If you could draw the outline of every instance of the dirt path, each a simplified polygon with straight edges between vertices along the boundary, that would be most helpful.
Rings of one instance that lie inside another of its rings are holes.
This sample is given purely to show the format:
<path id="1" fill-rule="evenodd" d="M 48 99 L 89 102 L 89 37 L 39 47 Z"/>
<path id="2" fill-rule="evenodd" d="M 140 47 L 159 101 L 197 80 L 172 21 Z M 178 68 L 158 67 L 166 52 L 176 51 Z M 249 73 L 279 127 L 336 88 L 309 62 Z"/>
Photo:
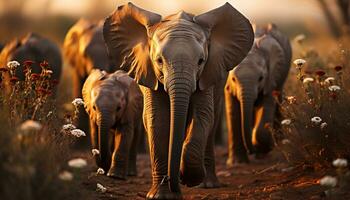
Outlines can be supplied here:
<path id="1" fill-rule="evenodd" d="M 316 181 L 325 174 L 320 172 L 316 173 L 308 170 L 301 167 L 292 169 L 288 167 L 282 156 L 277 152 L 272 152 L 265 160 L 253 160 L 251 164 L 238 166 L 228 169 L 225 164 L 226 154 L 224 148 L 220 147 L 216 149 L 217 159 L 217 173 L 220 181 L 227 186 L 215 189 L 207 189 L 182 187 L 182 191 L 185 199 L 199 199 L 203 200 L 226 199 L 322 199 L 324 195 L 321 188 Z M 90 165 L 82 171 L 80 192 L 84 197 L 84 199 L 93 200 L 100 199 L 104 200 L 117 199 L 144 199 L 151 183 L 149 156 L 145 155 L 138 155 L 138 177 L 130 177 L 125 181 L 115 180 L 102 175 L 95 175 L 96 167 L 91 159 L 90 152 L 87 153 L 79 153 L 75 156 L 80 156 L 86 158 Z M 98 182 L 107 188 L 107 192 L 101 193 L 96 191 L 96 185 Z"/>

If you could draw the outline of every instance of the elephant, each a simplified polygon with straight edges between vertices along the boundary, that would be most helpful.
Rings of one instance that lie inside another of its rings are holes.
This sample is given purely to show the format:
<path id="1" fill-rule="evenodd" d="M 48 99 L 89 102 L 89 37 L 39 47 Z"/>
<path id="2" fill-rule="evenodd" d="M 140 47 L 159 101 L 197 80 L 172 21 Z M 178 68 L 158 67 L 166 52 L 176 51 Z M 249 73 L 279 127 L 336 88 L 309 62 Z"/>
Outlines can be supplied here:
<path id="1" fill-rule="evenodd" d="M 85 19 L 80 19 L 77 23 L 72 26 L 66 35 L 63 47 L 64 51 L 64 55 L 70 65 L 73 69 L 72 77 L 73 81 L 73 98 L 81 97 L 82 88 L 85 81 L 88 76 L 93 69 L 98 69 L 110 72 L 116 71 L 111 69 L 107 53 L 107 50 L 104 41 L 102 31 L 102 22 L 96 23 L 89 21 Z M 78 117 L 77 126 L 87 132 L 89 131 L 89 125 L 88 117 L 84 109 L 80 108 Z"/>
<path id="2" fill-rule="evenodd" d="M 93 69 L 83 85 L 82 93 L 85 104 L 85 108 L 90 120 L 90 127 L 91 145 L 93 149 L 99 150 L 99 154 L 94 154 L 97 165 L 107 171 L 107 176 L 119 179 L 125 179 L 127 175 L 132 176 L 136 176 L 136 158 L 139 135 L 142 124 L 142 119 L 143 97 L 138 85 L 133 79 L 128 76 L 126 72 L 119 70 L 110 74 L 104 71 L 97 69 Z"/>
<path id="3" fill-rule="evenodd" d="M 6 66 L 9 61 L 15 60 L 21 64 L 16 70 L 15 75 L 19 80 L 24 80 L 25 76 L 23 72 L 24 68 L 23 63 L 26 61 L 33 61 L 32 68 L 32 73 L 41 73 L 42 68 L 40 67 L 40 63 L 47 61 L 50 68 L 53 72 L 50 78 L 52 80 L 59 81 L 61 75 L 62 67 L 62 58 L 60 50 L 58 46 L 53 42 L 48 39 L 43 37 L 36 33 L 29 33 L 21 38 L 17 38 L 11 41 L 5 45 L 0 54 L 0 66 L 2 67 Z M 9 77 L 5 78 L 9 80 Z M 56 93 L 56 91 L 53 92 Z"/>
<path id="4" fill-rule="evenodd" d="M 273 125 L 278 110 L 275 98 L 281 98 L 280 96 L 274 97 L 273 93 L 278 94 L 282 93 L 284 83 L 287 77 L 289 72 L 292 53 L 291 46 L 288 38 L 272 24 L 268 24 L 265 28 L 257 27 L 255 31 L 255 40 L 252 48 L 245 59 L 235 68 L 229 72 L 225 88 L 226 115 L 227 119 L 228 135 L 228 154 L 227 165 L 232 166 L 238 163 L 249 163 L 248 153 L 255 153 L 257 158 L 261 157 L 268 153 L 272 148 L 272 139 L 268 129 L 267 124 Z"/>
<path id="5" fill-rule="evenodd" d="M 181 183 L 190 187 L 198 185 L 204 181 L 211 182 L 216 181 L 214 151 L 212 141 L 208 141 L 209 133 L 213 126 L 214 117 L 213 90 L 216 83 L 226 78 L 228 72 L 242 61 L 251 48 L 254 39 L 254 35 L 250 21 L 228 3 L 220 7 L 196 16 L 183 11 L 163 18 L 157 14 L 128 3 L 119 7 L 105 19 L 103 33 L 112 64 L 125 70 L 139 84 L 144 97 L 143 119 L 148 138 L 152 172 L 152 185 L 146 197 L 148 199 L 181 199 L 182 195 L 179 184 L 181 179 Z"/>

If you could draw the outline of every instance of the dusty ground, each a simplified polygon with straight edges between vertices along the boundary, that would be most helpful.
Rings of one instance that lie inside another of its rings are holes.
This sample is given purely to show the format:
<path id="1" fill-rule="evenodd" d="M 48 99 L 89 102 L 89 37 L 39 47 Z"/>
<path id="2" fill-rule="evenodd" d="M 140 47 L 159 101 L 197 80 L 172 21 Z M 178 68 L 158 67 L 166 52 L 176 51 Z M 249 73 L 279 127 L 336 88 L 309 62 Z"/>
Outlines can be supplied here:
<path id="1" fill-rule="evenodd" d="M 199 199 L 203 200 L 226 199 L 321 199 L 325 197 L 322 188 L 317 184 L 317 180 L 325 174 L 324 172 L 314 172 L 302 167 L 290 168 L 281 155 L 276 151 L 272 152 L 265 160 L 253 160 L 251 164 L 238 166 L 228 169 L 225 165 L 226 153 L 224 148 L 219 147 L 216 149 L 217 159 L 217 173 L 220 181 L 226 185 L 225 187 L 214 189 L 191 188 L 183 187 L 182 191 L 185 199 Z M 138 177 L 130 177 L 125 181 L 115 180 L 102 175 L 95 175 L 96 168 L 91 158 L 90 152 L 78 153 L 75 155 L 86 158 L 90 166 L 81 171 L 81 187 L 79 192 L 84 195 L 84 199 L 92 200 L 99 199 L 105 200 L 116 199 L 144 199 L 151 183 L 150 170 L 150 164 L 148 156 L 144 154 L 138 156 Z M 98 182 L 107 188 L 107 192 L 103 193 L 96 191 L 96 185 Z"/>

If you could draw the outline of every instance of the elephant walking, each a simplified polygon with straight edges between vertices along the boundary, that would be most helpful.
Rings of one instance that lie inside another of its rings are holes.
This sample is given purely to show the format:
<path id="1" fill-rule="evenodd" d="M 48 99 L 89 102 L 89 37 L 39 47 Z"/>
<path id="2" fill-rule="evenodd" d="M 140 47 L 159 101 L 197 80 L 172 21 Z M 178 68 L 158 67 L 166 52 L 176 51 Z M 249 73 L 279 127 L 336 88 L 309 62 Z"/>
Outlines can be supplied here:
<path id="1" fill-rule="evenodd" d="M 94 154 L 96 160 L 96 164 L 101 167 L 106 171 L 108 176 L 120 179 L 125 179 L 127 175 L 136 176 L 136 160 L 137 148 L 140 131 L 143 125 L 142 120 L 143 97 L 138 85 L 123 71 L 119 70 L 111 74 L 96 69 L 91 72 L 83 86 L 82 92 L 86 111 L 89 115 L 90 119 L 91 139 L 92 148 L 98 150 L 100 154 Z"/>
<path id="2" fill-rule="evenodd" d="M 254 39 L 252 27 L 248 20 L 228 3 L 218 8 L 197 16 L 182 11 L 176 14 L 161 19 L 160 15 L 139 8 L 129 3 L 119 7 L 105 20 L 103 32 L 113 66 L 119 66 L 130 74 L 141 86 L 141 90 L 144 96 L 144 104 L 143 119 L 148 136 L 153 180 L 151 188 L 147 195 L 147 199 L 178 199 L 182 198 L 179 182 L 179 177 L 183 185 L 192 186 L 200 184 L 206 178 L 216 177 L 214 170 L 207 167 L 214 165 L 213 150 L 213 141 L 213 137 L 209 138 L 209 132 L 212 128 L 214 120 L 213 88 L 216 83 L 226 78 L 228 71 L 241 62 L 250 49 Z"/>
<path id="3" fill-rule="evenodd" d="M 273 91 L 277 91 L 281 94 L 286 79 L 289 71 L 291 59 L 291 46 L 288 38 L 279 31 L 275 25 L 270 24 L 263 29 L 259 28 L 255 29 L 255 41 L 253 46 L 247 56 L 234 70 L 230 71 L 225 88 L 226 114 L 227 118 L 228 134 L 228 141 L 229 143 L 227 164 L 232 166 L 235 163 L 248 163 L 249 161 L 247 153 L 256 153 L 256 156 L 268 153 L 272 147 L 272 139 L 269 132 L 264 124 L 273 124 L 276 113 L 277 106 L 273 95 Z"/>
<path id="4" fill-rule="evenodd" d="M 20 79 L 20 80 L 24 80 L 25 76 L 23 72 L 24 68 L 23 63 L 26 61 L 33 61 L 32 68 L 32 72 L 35 73 L 40 74 L 42 69 L 40 65 L 43 61 L 47 61 L 53 73 L 50 77 L 51 80 L 59 81 L 61 75 L 62 67 L 62 58 L 60 50 L 58 46 L 53 42 L 35 33 L 30 33 L 23 37 L 24 38 L 15 39 L 4 46 L 0 54 L 0 67 L 6 66 L 7 62 L 14 60 L 22 64 L 16 70 L 16 77 Z M 53 92 L 56 93 L 56 91 Z"/>

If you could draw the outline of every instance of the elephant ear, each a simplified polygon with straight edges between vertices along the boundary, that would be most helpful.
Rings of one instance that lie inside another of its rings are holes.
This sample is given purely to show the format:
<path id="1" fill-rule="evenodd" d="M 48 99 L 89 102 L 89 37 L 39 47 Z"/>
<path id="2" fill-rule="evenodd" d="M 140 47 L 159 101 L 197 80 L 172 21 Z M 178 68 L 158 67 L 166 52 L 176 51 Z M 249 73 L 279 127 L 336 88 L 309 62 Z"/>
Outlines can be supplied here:
<path id="1" fill-rule="evenodd" d="M 272 37 L 268 35 L 264 35 L 260 40 L 259 38 L 259 46 L 258 48 L 262 50 L 266 56 L 266 60 L 268 61 L 267 65 L 268 71 L 268 77 L 265 84 L 264 90 L 264 94 L 270 94 L 274 89 L 275 91 L 277 84 L 278 86 L 282 80 L 282 83 L 285 79 L 284 74 L 289 74 L 285 72 L 285 68 L 286 64 L 285 58 L 285 54 L 283 49 L 279 43 Z"/>
<path id="2" fill-rule="evenodd" d="M 194 17 L 194 22 L 202 26 L 208 33 L 209 37 L 209 43 L 208 56 L 206 64 L 199 80 L 199 88 L 203 90 L 218 82 L 218 81 L 227 77 L 227 73 L 242 61 L 251 48 L 254 39 L 254 35 L 250 21 L 228 3 L 227 3 L 220 7 L 203 14 Z"/>
<path id="3" fill-rule="evenodd" d="M 106 42 L 111 64 L 117 68 L 120 68 L 124 70 L 140 84 L 150 88 L 156 90 L 158 86 L 158 82 L 154 73 L 149 54 L 149 28 L 161 20 L 161 16 L 157 14 L 139 8 L 131 3 L 119 7 L 108 17 L 106 19 L 104 23 L 103 33 L 105 42 Z"/>
<path id="4" fill-rule="evenodd" d="M 92 108 L 91 101 L 91 92 L 94 85 L 97 81 L 101 80 L 108 75 L 107 74 L 107 73 L 98 69 L 93 69 L 90 74 L 84 83 L 82 90 L 82 94 L 84 102 L 85 110 L 89 115 Z"/>

